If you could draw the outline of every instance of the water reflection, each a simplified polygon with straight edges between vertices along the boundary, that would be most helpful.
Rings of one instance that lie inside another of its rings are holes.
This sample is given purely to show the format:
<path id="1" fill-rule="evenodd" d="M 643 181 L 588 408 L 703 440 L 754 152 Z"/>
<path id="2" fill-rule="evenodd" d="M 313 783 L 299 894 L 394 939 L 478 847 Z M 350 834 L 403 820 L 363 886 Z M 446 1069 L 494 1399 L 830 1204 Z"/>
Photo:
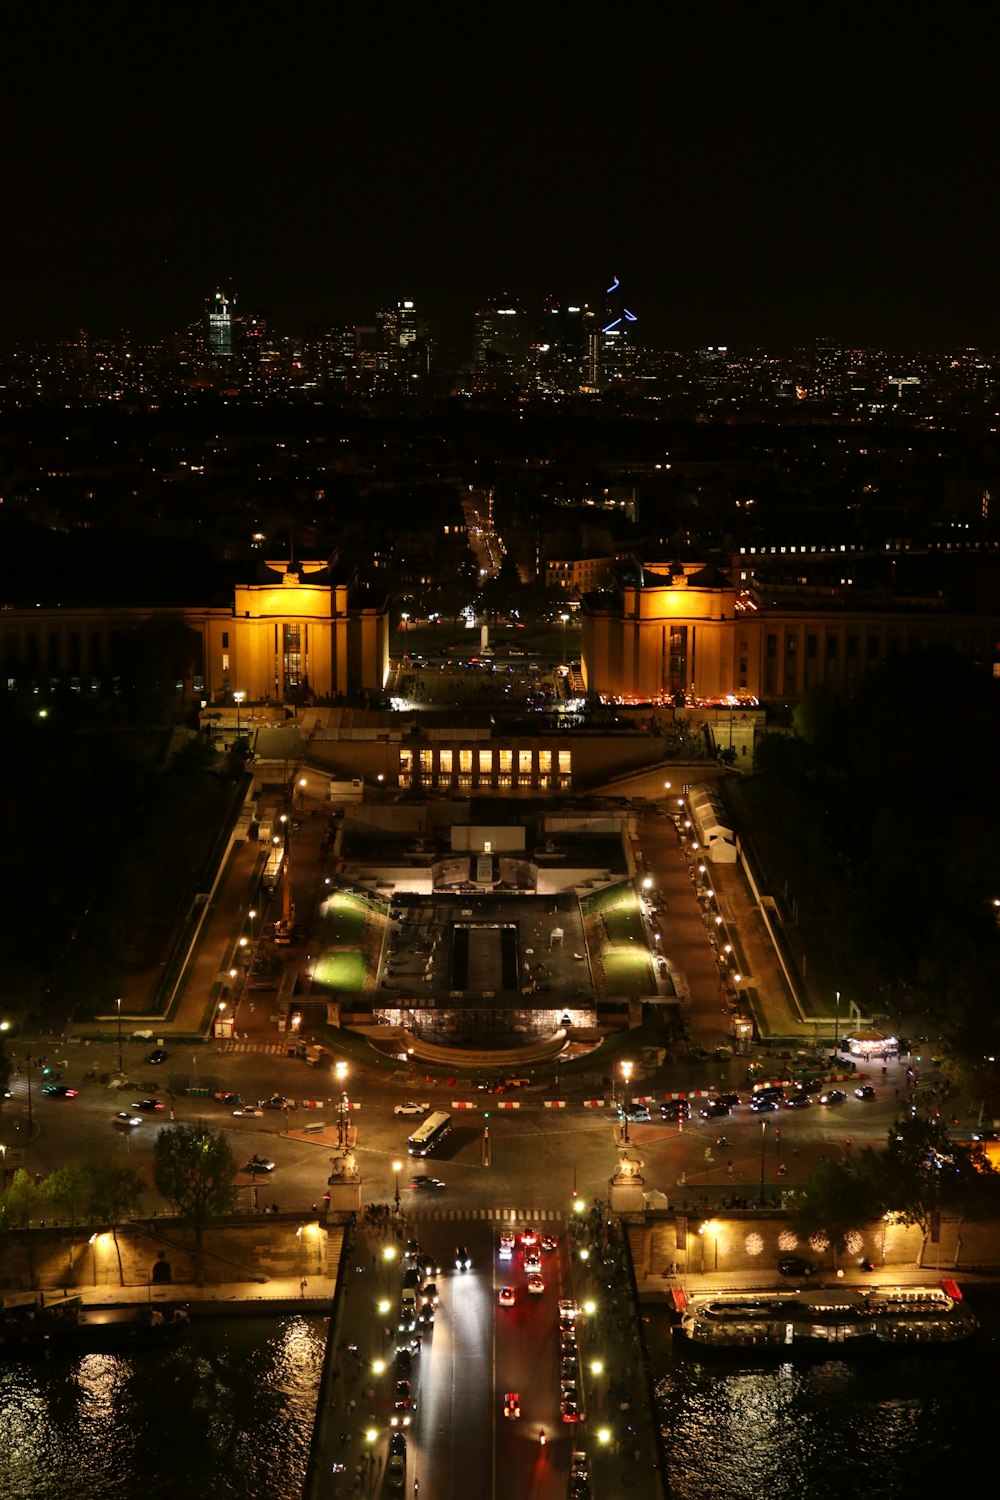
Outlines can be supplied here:
<path id="1" fill-rule="evenodd" d="M 214 1497 L 239 1496 L 241 1500 L 286 1500 L 301 1493 L 323 1358 L 326 1320 L 299 1317 L 195 1323 L 184 1343 L 165 1349 L 132 1351 L 126 1356 L 50 1357 L 43 1361 L 11 1361 L 0 1368 L 0 1495 L 5 1500 L 97 1500 L 166 1500 L 206 1490 Z"/>

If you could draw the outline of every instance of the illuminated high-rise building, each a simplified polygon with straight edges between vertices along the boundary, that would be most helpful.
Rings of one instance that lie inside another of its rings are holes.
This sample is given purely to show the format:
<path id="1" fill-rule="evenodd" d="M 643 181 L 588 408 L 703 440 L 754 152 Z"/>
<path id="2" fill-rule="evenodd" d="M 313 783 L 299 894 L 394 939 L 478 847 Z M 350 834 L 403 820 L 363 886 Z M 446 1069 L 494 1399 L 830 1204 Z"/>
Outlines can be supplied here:
<path id="1" fill-rule="evenodd" d="M 426 322 L 418 313 L 413 299 L 402 299 L 393 307 L 384 308 L 377 313 L 376 318 L 380 333 L 380 363 L 388 375 L 406 381 L 420 378 L 429 372 L 430 365 L 431 343 Z"/>
<path id="2" fill-rule="evenodd" d="M 590 339 L 588 378 L 589 384 L 598 389 L 623 382 L 632 372 L 635 350 L 633 332 L 638 316 L 625 305 L 619 277 L 615 275 L 605 293 L 605 316 L 599 331 L 595 330 Z"/>
<path id="3" fill-rule="evenodd" d="M 472 349 L 472 363 L 477 373 L 487 377 L 494 375 L 500 377 L 517 375 L 523 367 L 528 342 L 524 316 L 516 301 L 504 296 L 491 298 L 473 314 Z"/>
<path id="4" fill-rule="evenodd" d="M 205 336 L 207 352 L 214 358 L 229 358 L 237 352 L 237 340 L 238 325 L 236 315 L 237 295 L 232 289 L 216 289 L 214 294 L 206 299 L 205 322 Z"/>

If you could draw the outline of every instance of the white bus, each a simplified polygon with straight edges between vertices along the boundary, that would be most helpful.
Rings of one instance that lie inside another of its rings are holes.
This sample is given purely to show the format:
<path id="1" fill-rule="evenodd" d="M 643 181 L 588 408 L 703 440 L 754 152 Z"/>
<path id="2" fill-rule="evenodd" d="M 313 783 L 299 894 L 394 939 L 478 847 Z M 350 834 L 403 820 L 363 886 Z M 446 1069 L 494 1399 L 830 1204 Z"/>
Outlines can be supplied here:
<path id="1" fill-rule="evenodd" d="M 419 1157 L 428 1155 L 450 1131 L 452 1122 L 450 1114 L 442 1112 L 435 1112 L 428 1117 L 408 1139 L 408 1153 Z"/>

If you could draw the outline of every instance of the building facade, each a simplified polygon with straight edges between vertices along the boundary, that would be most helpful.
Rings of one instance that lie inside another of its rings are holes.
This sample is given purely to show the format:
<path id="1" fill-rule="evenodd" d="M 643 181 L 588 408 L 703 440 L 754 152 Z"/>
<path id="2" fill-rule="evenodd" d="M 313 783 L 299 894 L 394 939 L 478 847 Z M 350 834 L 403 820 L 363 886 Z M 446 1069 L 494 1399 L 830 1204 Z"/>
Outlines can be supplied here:
<path id="1" fill-rule="evenodd" d="M 158 640 L 157 665 L 173 662 L 177 688 L 185 701 L 228 702 L 238 693 L 245 702 L 344 698 L 382 690 L 389 671 L 387 602 L 359 589 L 353 574 L 337 578 L 329 562 L 293 564 L 276 560 L 265 565 L 271 577 L 262 582 L 236 586 L 232 608 L 47 607 L 4 610 L 0 619 L 0 679 L 8 690 L 43 690 L 67 683 L 75 692 L 110 688 L 127 673 L 133 676 L 152 658 L 142 647 Z"/>
<path id="2" fill-rule="evenodd" d="M 951 613 L 932 600 L 874 602 L 807 588 L 786 591 L 738 589 L 724 571 L 695 564 L 639 563 L 610 591 L 583 597 L 581 670 L 588 693 L 626 702 L 663 702 L 672 698 L 706 702 L 732 697 L 774 702 L 792 702 L 814 688 L 849 698 L 865 674 L 892 656 L 945 646 L 996 673 L 1000 656 L 1000 613 Z"/>

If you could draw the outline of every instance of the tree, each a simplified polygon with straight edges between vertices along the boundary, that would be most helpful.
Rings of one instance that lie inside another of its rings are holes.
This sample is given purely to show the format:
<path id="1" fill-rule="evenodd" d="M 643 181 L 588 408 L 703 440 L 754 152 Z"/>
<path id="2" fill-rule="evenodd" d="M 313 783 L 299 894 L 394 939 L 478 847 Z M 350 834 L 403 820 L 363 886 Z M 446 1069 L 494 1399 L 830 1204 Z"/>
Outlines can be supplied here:
<path id="1" fill-rule="evenodd" d="M 60 1215 L 69 1223 L 71 1234 L 69 1269 L 73 1269 L 75 1249 L 75 1233 L 89 1201 L 91 1189 L 91 1175 L 87 1166 L 80 1162 L 69 1162 L 49 1175 L 41 1185 L 43 1193 Z"/>
<path id="2" fill-rule="evenodd" d="M 870 1182 L 844 1164 L 824 1159 L 805 1185 L 795 1193 L 790 1206 L 791 1221 L 797 1233 L 808 1238 L 818 1234 L 824 1236 L 829 1242 L 835 1261 L 845 1246 L 850 1233 L 857 1230 L 873 1217 L 873 1197 Z"/>
<path id="3" fill-rule="evenodd" d="M 946 1126 L 940 1120 L 911 1117 L 900 1121 L 890 1129 L 886 1151 L 878 1152 L 869 1146 L 862 1154 L 858 1165 L 859 1175 L 865 1180 L 878 1213 L 889 1213 L 897 1222 L 918 1227 L 922 1234 L 921 1262 L 935 1214 L 944 1209 L 964 1217 L 984 1217 L 995 1211 L 1000 1185 L 1000 1174 L 996 1173 L 980 1145 L 969 1146 L 951 1141 Z"/>
<path id="4" fill-rule="evenodd" d="M 115 1245 L 119 1270 L 120 1284 L 124 1286 L 124 1273 L 117 1230 L 125 1218 L 135 1214 L 145 1185 L 139 1173 L 132 1168 L 113 1162 L 88 1164 L 87 1208 L 96 1217 L 108 1223 Z"/>
<path id="5" fill-rule="evenodd" d="M 41 1204 L 43 1200 L 41 1192 L 31 1175 L 22 1168 L 18 1168 L 6 1193 L 0 1201 L 3 1217 L 4 1227 L 21 1232 L 27 1258 L 31 1288 L 35 1287 L 35 1245 L 31 1230 L 32 1220 L 38 1218 Z"/>
<path id="6" fill-rule="evenodd" d="M 213 1217 L 228 1211 L 232 1204 L 236 1167 L 229 1143 L 223 1131 L 212 1131 L 203 1120 L 190 1124 L 178 1125 L 158 1131 L 154 1151 L 154 1178 L 157 1188 L 181 1216 L 190 1219 L 195 1232 L 196 1254 L 196 1281 L 201 1286 L 203 1278 L 203 1241 L 205 1228 Z"/>

